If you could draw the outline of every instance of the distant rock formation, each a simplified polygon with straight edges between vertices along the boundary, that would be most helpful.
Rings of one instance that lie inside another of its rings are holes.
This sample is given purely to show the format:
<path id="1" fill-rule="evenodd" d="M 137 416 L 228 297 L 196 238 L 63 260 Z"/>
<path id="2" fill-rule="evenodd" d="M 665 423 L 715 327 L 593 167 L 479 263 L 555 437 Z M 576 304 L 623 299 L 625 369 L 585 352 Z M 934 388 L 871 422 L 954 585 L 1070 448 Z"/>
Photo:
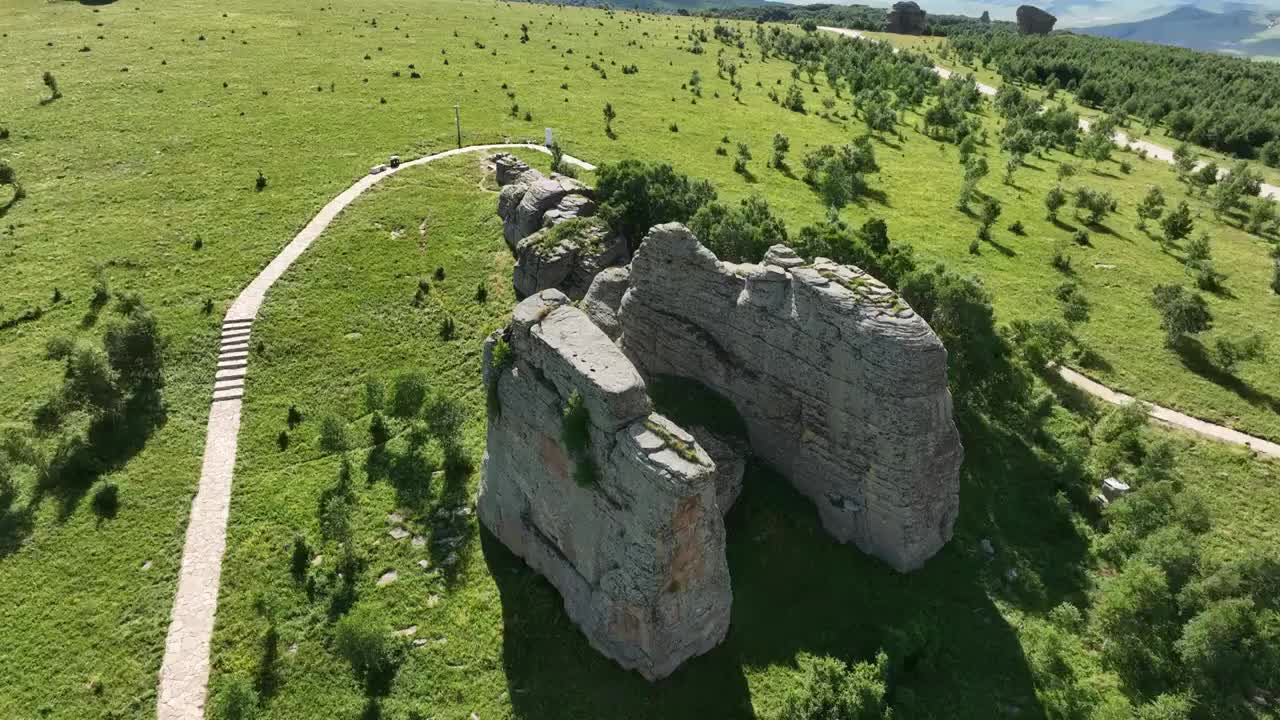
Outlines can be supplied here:
<path id="1" fill-rule="evenodd" d="M 626 262 L 628 247 L 624 237 L 613 232 L 601 221 L 592 219 L 597 209 L 591 189 L 576 180 L 556 174 L 549 178 L 509 153 L 492 157 L 500 187 L 498 213 L 504 223 L 504 237 L 517 259 L 513 282 L 518 298 L 524 298 L 548 288 L 557 288 L 576 300 L 582 298 L 596 274 L 604 268 Z"/>
<path id="2" fill-rule="evenodd" d="M 498 539 L 544 576 L 561 592 L 567 613 L 599 652 L 651 680 L 669 675 L 685 660 L 714 648 L 727 634 L 731 601 L 722 516 L 717 504 L 713 462 L 692 436 L 653 410 L 642 377 L 617 347 L 557 290 L 546 290 L 518 304 L 509 330 L 491 337 L 484 347 L 484 380 L 492 396 L 478 504 L 478 517 Z M 589 443 L 585 449 L 571 449 L 564 438 L 562 409 L 576 393 L 587 410 Z M 594 479 L 584 483 L 577 474 L 582 462 L 595 465 Z M 510 348 L 505 361 L 494 356 L 500 342 Z"/>
<path id="3" fill-rule="evenodd" d="M 980 16 L 979 21 L 984 24 L 990 24 L 991 20 L 989 11 L 983 11 L 982 15 Z"/>
<path id="4" fill-rule="evenodd" d="M 1023 34 L 1047 34 L 1051 32 L 1057 20 L 1055 16 L 1039 8 L 1028 5 L 1023 5 L 1017 8 L 1016 17 L 1019 32 Z"/>
<path id="5" fill-rule="evenodd" d="M 752 452 L 769 462 L 815 503 L 825 528 L 841 542 L 851 542 L 902 572 L 918 568 L 950 539 L 958 510 L 958 472 L 963 452 L 954 423 L 946 373 L 946 351 L 930 327 L 886 286 L 856 268 L 823 261 L 807 265 L 786 248 L 771 248 L 769 257 L 785 264 L 737 265 L 720 261 L 681 224 L 654 226 L 632 260 L 628 287 L 618 313 L 623 351 L 646 375 L 673 375 L 697 380 L 732 401 L 748 427 Z"/>
<path id="6" fill-rule="evenodd" d="M 923 35 L 926 29 L 926 14 L 915 1 L 895 2 L 887 16 L 886 32 L 913 35 Z"/>

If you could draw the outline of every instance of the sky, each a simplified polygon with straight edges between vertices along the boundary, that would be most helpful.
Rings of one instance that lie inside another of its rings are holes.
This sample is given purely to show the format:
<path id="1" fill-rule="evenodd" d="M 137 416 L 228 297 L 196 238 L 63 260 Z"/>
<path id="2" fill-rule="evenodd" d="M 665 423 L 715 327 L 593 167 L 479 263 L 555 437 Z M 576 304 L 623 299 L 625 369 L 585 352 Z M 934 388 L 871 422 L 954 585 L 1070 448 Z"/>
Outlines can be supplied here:
<path id="1" fill-rule="evenodd" d="M 979 16 L 985 9 L 996 20 L 1013 20 L 1018 6 L 1024 4 L 1036 5 L 1053 13 L 1059 18 L 1058 28 L 1125 22 L 1160 15 L 1182 5 L 1192 4 L 1214 11 L 1221 9 L 1224 0 L 1038 0 L 940 0 L 915 0 L 923 9 L 931 13 Z M 892 4 L 892 0 L 828 0 L 844 4 L 850 2 L 887 7 Z M 1280 0 L 1258 0 L 1259 4 L 1280 8 Z M 816 0 L 785 0 L 789 2 L 811 2 Z"/>

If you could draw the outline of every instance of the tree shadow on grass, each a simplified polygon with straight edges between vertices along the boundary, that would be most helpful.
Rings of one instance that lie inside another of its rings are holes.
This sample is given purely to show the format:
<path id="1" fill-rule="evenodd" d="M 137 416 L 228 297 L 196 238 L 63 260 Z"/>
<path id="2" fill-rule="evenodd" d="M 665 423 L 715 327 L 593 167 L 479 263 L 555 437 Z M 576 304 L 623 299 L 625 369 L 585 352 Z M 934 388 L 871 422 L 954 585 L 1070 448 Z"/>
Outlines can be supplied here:
<path id="1" fill-rule="evenodd" d="M 1274 413 L 1280 413 L 1280 398 L 1253 387 L 1235 375 L 1219 367 L 1203 344 L 1197 338 L 1185 337 L 1174 347 L 1184 367 L 1199 376 L 1235 393 L 1251 405 L 1268 409 Z"/>
<path id="2" fill-rule="evenodd" d="M 516 718 L 756 718 L 745 677 L 773 666 L 794 667 L 798 653 L 830 654 L 850 661 L 867 660 L 884 647 L 897 668 L 889 692 L 903 717 L 949 717 L 994 718 L 1017 708 L 1019 718 L 1043 718 L 1028 665 L 1016 635 L 998 611 L 992 596 L 1028 611 L 1042 611 L 1084 594 L 1087 543 L 1070 522 L 1070 512 L 1054 499 L 1056 490 L 1087 504 L 1078 470 L 1053 440 L 1032 429 L 1034 442 L 977 416 L 962 423 L 968 455 L 961 479 L 961 516 L 954 540 L 919 571 L 903 575 L 850 546 L 837 544 L 822 528 L 812 503 L 764 464 L 750 463 L 744 492 L 726 520 L 733 604 L 730 632 L 722 645 L 680 667 L 670 678 L 651 684 L 597 654 L 563 612 L 560 594 L 483 529 L 482 549 L 501 596 L 504 618 L 504 665 Z M 997 550 L 991 559 L 978 549 L 981 538 L 989 538 Z M 1017 580 L 1005 580 L 1010 567 L 1018 568 Z"/>

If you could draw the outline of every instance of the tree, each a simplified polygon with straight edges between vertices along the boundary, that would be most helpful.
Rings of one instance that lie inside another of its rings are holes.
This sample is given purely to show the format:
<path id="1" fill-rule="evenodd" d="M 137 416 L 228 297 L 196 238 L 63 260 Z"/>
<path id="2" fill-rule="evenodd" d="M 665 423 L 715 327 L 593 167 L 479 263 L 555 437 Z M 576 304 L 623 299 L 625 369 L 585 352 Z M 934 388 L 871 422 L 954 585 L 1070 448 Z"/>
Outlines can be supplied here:
<path id="1" fill-rule="evenodd" d="M 1172 670 L 1173 655 L 1171 641 L 1177 629 L 1177 610 L 1164 571 L 1146 562 L 1130 561 L 1120 573 L 1106 580 L 1101 587 L 1091 618 L 1094 631 L 1100 641 L 1103 664 L 1115 671 L 1133 687 L 1141 689 L 1161 686 Z"/>
<path id="2" fill-rule="evenodd" d="M 1048 191 L 1044 201 L 1047 211 L 1047 219 L 1053 221 L 1057 221 L 1059 211 L 1067 202 L 1066 192 L 1060 186 L 1055 186 Z"/>
<path id="3" fill-rule="evenodd" d="M 1151 186 L 1137 208 L 1137 214 L 1139 219 L 1138 226 L 1140 230 L 1146 231 L 1146 222 L 1159 220 L 1163 213 L 1166 202 L 1162 192 L 1159 187 Z"/>
<path id="4" fill-rule="evenodd" d="M 1248 232 L 1257 235 L 1261 235 L 1266 227 L 1274 223 L 1277 217 L 1275 201 L 1270 197 L 1260 197 L 1251 204 L 1246 225 Z"/>
<path id="5" fill-rule="evenodd" d="M 1075 197 L 1075 205 L 1077 212 L 1083 210 L 1086 214 L 1085 223 L 1092 226 L 1098 225 L 1109 213 L 1117 211 L 1117 201 L 1108 193 L 1104 191 L 1097 191 L 1082 187 L 1076 190 Z"/>
<path id="6" fill-rule="evenodd" d="M 866 191 L 865 175 L 879 171 L 871 141 L 866 137 L 860 137 L 851 143 L 838 148 L 826 144 L 805 157 L 805 181 L 820 193 L 828 207 L 840 208 Z"/>
<path id="7" fill-rule="evenodd" d="M 649 164 L 632 158 L 615 163 L 602 165 L 597 172 L 597 201 L 600 207 L 599 214 L 612 228 L 625 236 L 634 250 L 653 225 L 669 222 L 688 222 L 702 206 L 716 199 L 716 192 L 709 182 L 695 180 L 675 171 L 669 163 Z"/>
<path id="8" fill-rule="evenodd" d="M 801 675 L 800 681 L 790 686 L 784 698 L 779 720 L 892 720 L 893 712 L 885 698 L 887 687 L 889 664 L 888 656 L 882 651 L 877 655 L 874 663 L 857 663 L 850 667 L 838 659 L 801 654 L 798 659 Z"/>
<path id="9" fill-rule="evenodd" d="M 743 199 L 738 208 L 730 208 L 718 202 L 710 202 L 697 211 L 689 223 L 690 228 L 703 244 L 720 259 L 735 262 L 760 262 L 771 245 L 788 242 L 785 223 L 771 212 L 766 200 L 759 196 L 753 195 Z"/>
<path id="10" fill-rule="evenodd" d="M 1173 211 L 1165 215 L 1161 222 L 1164 240 L 1169 244 L 1174 244 L 1189 235 L 1195 227 L 1188 204 L 1183 200 Z"/>
<path id="11" fill-rule="evenodd" d="M 986 197 L 983 202 L 980 209 L 980 220 L 982 227 L 988 230 L 992 227 L 1001 215 L 1002 209 L 1000 202 L 993 197 Z"/>
<path id="12" fill-rule="evenodd" d="M 607 102 L 604 106 L 602 113 L 605 121 L 605 131 L 607 136 L 611 138 L 616 137 L 612 128 L 612 122 L 616 119 L 617 115 L 611 104 Z"/>
<path id="13" fill-rule="evenodd" d="M 1182 286 L 1166 285 L 1157 285 L 1153 290 L 1153 304 L 1161 316 L 1161 326 L 1166 334 L 1166 346 L 1172 348 L 1177 346 L 1186 335 L 1199 333 L 1211 328 L 1213 320 L 1205 300 L 1198 294 L 1188 293 Z"/>
<path id="14" fill-rule="evenodd" d="M 1235 694 L 1252 690 L 1256 679 L 1255 672 L 1266 666 L 1259 656 L 1264 652 L 1259 635 L 1254 604 L 1251 598 L 1232 598 L 1216 602 L 1187 622 L 1174 646 L 1190 678 L 1207 700 L 1215 698 L 1224 700 Z"/>
<path id="15" fill-rule="evenodd" d="M 1180 179 L 1187 181 L 1194 170 L 1196 165 L 1197 159 L 1195 155 L 1188 144 L 1184 142 L 1174 149 L 1173 157 L 1175 168 Z"/>
<path id="16" fill-rule="evenodd" d="M 779 169 L 786 169 L 786 156 L 790 149 L 790 145 L 789 138 L 781 133 L 775 133 L 772 142 L 772 166 Z"/>
<path id="17" fill-rule="evenodd" d="M 1228 373 L 1233 373 L 1237 367 L 1239 363 L 1263 359 L 1265 355 L 1265 342 L 1261 336 L 1255 333 L 1239 340 L 1235 340 L 1224 338 L 1217 339 L 1214 346 L 1216 359 L 1220 368 Z"/>

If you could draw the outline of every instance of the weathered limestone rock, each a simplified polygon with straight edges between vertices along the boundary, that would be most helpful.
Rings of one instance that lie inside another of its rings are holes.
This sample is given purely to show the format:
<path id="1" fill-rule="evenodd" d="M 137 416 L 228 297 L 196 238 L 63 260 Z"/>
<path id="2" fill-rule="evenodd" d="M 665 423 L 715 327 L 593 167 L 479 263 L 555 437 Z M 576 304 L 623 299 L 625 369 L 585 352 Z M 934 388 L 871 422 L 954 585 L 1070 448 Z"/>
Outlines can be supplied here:
<path id="1" fill-rule="evenodd" d="M 916 2 L 908 1 L 895 3 L 887 16 L 887 32 L 902 34 L 917 35 L 923 34 L 926 29 L 926 14 Z"/>
<path id="2" fill-rule="evenodd" d="M 617 318 L 617 314 L 629 281 L 630 273 L 629 266 L 607 268 L 596 275 L 581 303 L 581 307 L 594 324 L 598 327 L 611 339 L 616 341 L 621 331 Z"/>
<path id="3" fill-rule="evenodd" d="M 585 217 L 594 214 L 596 207 L 588 187 L 574 179 L 555 174 L 548 178 L 509 153 L 492 156 L 496 177 L 501 189 L 499 197 L 498 213 L 504 222 L 504 237 L 509 247 L 514 251 L 521 240 L 542 228 L 575 217 Z M 549 222 L 544 218 L 549 212 L 552 216 Z"/>
<path id="4" fill-rule="evenodd" d="M 776 467 L 815 503 L 826 529 L 841 542 L 852 542 L 903 572 L 918 568 L 950 539 L 958 510 L 958 470 L 963 457 L 946 380 L 946 351 L 930 327 L 889 289 L 857 268 L 820 261 L 809 267 L 722 263 L 680 224 L 654 226 L 631 262 L 629 286 L 619 313 L 622 349 L 642 371 L 696 379 L 731 400 L 747 424 L 752 451 Z"/>
<path id="5" fill-rule="evenodd" d="M 518 304 L 504 340 L 499 332 L 484 345 L 484 374 L 492 399 L 477 510 L 479 518 L 498 539 L 558 588 L 568 614 L 598 651 L 651 680 L 667 676 L 686 659 L 705 652 L 723 640 L 728 628 L 731 597 L 722 519 L 718 508 L 711 459 L 689 434 L 653 411 L 643 379 L 617 346 L 560 292 L 548 289 Z M 589 445 L 573 452 L 562 439 L 563 406 L 576 391 L 589 413 Z M 596 479 L 585 485 L 575 482 L 575 467 L 594 462 Z M 506 343 L 509 351 L 494 356 L 499 343 Z"/>
<path id="6" fill-rule="evenodd" d="M 1047 34 L 1051 32 L 1057 20 L 1055 16 L 1039 8 L 1028 5 L 1023 5 L 1017 8 L 1016 17 L 1019 32 L 1023 34 Z"/>
<path id="7" fill-rule="evenodd" d="M 515 250 L 516 260 L 513 281 L 517 296 L 523 298 L 546 289 L 557 288 L 573 299 L 581 299 L 586 293 L 596 275 L 604 268 L 626 262 L 627 246 L 622 237 L 610 231 L 603 221 L 593 218 L 574 218 L 557 225 L 539 231 L 520 240 Z"/>
<path id="8" fill-rule="evenodd" d="M 717 502 L 722 515 L 727 515 L 742 489 L 748 451 L 744 443 L 735 438 L 717 433 L 703 426 L 690 426 L 688 431 L 709 456 L 715 465 L 713 478 L 716 489 Z"/>

